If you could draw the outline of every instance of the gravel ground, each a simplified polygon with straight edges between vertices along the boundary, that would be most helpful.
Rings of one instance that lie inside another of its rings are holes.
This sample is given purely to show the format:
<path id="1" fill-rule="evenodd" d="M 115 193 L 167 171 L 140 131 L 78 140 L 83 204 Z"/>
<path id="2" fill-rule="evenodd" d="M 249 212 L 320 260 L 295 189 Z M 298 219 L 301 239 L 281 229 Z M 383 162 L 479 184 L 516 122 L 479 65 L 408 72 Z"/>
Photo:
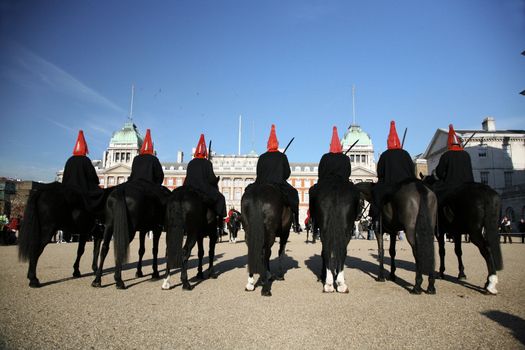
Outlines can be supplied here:
<path id="1" fill-rule="evenodd" d="M 437 295 L 410 295 L 407 290 L 413 283 L 415 275 L 412 253 L 406 241 L 397 242 L 398 282 L 377 282 L 376 241 L 352 240 L 349 245 L 346 274 L 350 294 L 324 294 L 316 276 L 320 269 L 320 244 L 305 244 L 305 235 L 291 234 L 287 249 L 285 281 L 274 281 L 272 288 L 273 296 L 269 298 L 260 296 L 260 286 L 253 292 L 245 292 L 247 248 L 243 241 L 233 244 L 225 242 L 216 246 L 216 269 L 220 276 L 215 280 L 193 281 L 194 291 L 182 291 L 178 271 L 171 277 L 176 286 L 168 291 L 161 290 L 162 281 L 151 281 L 149 275 L 135 279 L 135 263 L 127 265 L 123 274 L 128 290 L 116 290 L 111 272 L 103 276 L 103 288 L 96 289 L 89 286 L 94 277 L 89 271 L 92 245 L 88 244 L 81 266 L 83 278 L 70 278 L 77 244 L 48 244 L 39 262 L 38 277 L 44 285 L 41 289 L 30 289 L 26 278 L 27 264 L 18 262 L 16 247 L 0 247 L 0 348 L 13 349 L 170 349 L 177 348 L 262 349 L 346 348 L 355 349 L 510 349 L 525 348 L 525 249 L 525 244 L 502 244 L 505 269 L 499 273 L 498 296 L 486 295 L 479 291 L 486 281 L 486 264 L 473 244 L 464 244 L 463 256 L 468 280 L 459 284 L 455 277 L 458 271 L 452 243 L 447 243 L 447 279 L 436 281 Z M 144 273 L 151 274 L 151 241 L 147 240 Z M 130 261 L 137 261 L 138 240 L 134 240 L 131 247 Z M 194 248 L 189 275 L 196 276 L 196 249 Z M 114 264 L 111 250 L 106 265 L 109 270 Z M 276 260 L 272 260 L 272 267 L 277 268 Z M 278 247 L 277 243 L 273 250 L 274 258 Z"/>

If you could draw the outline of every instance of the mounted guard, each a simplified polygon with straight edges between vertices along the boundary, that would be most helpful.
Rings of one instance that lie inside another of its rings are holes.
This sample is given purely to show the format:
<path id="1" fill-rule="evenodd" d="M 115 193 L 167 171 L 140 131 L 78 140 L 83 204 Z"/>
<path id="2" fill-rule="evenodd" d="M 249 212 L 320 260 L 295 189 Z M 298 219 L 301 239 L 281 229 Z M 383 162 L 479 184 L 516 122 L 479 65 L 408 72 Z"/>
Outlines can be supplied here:
<path id="1" fill-rule="evenodd" d="M 207 202 L 214 211 L 217 217 L 217 223 L 221 236 L 224 228 L 224 219 L 226 216 L 226 210 L 225 197 L 220 192 L 218 188 L 219 177 L 215 175 L 212 162 L 209 160 L 204 135 L 201 133 L 197 147 L 194 154 L 194 158 L 188 163 L 186 177 L 183 185 L 190 187 L 204 196 L 205 202 Z"/>
<path id="2" fill-rule="evenodd" d="M 347 246 L 350 240 L 356 218 L 360 210 L 359 206 L 359 192 L 349 179 L 351 172 L 350 158 L 342 152 L 342 148 L 335 125 L 334 125 L 330 147 L 330 152 L 323 155 L 319 164 L 318 173 L 318 183 L 310 188 L 310 213 L 315 227 L 319 227 L 322 246 L 322 252 L 323 268 L 321 274 L 324 292 L 333 292 L 348 293 L 348 288 L 346 284 L 343 271 L 347 254 Z"/>

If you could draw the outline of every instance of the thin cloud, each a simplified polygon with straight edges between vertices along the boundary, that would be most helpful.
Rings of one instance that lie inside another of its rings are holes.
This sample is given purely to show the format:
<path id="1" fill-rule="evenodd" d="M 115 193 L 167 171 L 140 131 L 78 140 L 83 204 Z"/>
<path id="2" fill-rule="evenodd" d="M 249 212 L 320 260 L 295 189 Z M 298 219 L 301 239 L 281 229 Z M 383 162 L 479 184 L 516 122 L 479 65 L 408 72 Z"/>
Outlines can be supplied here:
<path id="1" fill-rule="evenodd" d="M 69 132 L 75 132 L 75 129 L 69 126 L 55 120 L 49 119 L 50 118 L 45 118 L 43 119 L 65 130 Z"/>
<path id="2" fill-rule="evenodd" d="M 17 74 L 8 71 L 6 76 L 15 82 L 23 86 L 27 86 L 30 84 L 42 84 L 52 88 L 61 93 L 69 95 L 81 100 L 87 101 L 103 107 L 108 108 L 120 113 L 126 113 L 126 111 L 108 99 L 86 85 L 62 69 L 57 66 L 18 44 L 10 42 L 10 53 L 14 58 L 14 62 L 18 69 L 24 71 Z"/>

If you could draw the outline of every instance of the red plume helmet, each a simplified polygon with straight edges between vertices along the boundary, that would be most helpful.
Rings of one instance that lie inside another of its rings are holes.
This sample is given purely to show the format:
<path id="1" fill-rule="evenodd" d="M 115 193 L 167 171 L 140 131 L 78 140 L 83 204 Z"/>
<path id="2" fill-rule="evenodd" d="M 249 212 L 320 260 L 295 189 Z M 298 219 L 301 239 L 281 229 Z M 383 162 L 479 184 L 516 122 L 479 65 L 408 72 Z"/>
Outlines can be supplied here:
<path id="1" fill-rule="evenodd" d="M 73 154 L 75 156 L 85 156 L 89 153 L 87 144 L 85 140 L 84 135 L 82 130 L 79 130 L 77 140 L 74 147 Z"/>
<path id="2" fill-rule="evenodd" d="M 200 137 L 197 147 L 194 154 L 194 158 L 202 158 L 207 159 L 207 156 L 208 154 L 205 141 L 204 134 L 201 134 Z"/>
<path id="3" fill-rule="evenodd" d="M 402 149 L 401 144 L 399 139 L 397 133 L 395 125 L 395 121 L 391 121 L 390 126 L 390 130 L 387 142 L 387 148 L 390 149 Z"/>
<path id="4" fill-rule="evenodd" d="M 279 144 L 277 139 L 275 129 L 275 125 L 273 124 L 272 123 L 270 135 L 267 144 L 267 151 L 270 152 L 277 152 Z"/>
<path id="5" fill-rule="evenodd" d="M 449 125 L 448 140 L 447 145 L 449 150 L 455 151 L 459 151 L 463 150 L 459 137 L 456 134 L 452 124 Z"/>
<path id="6" fill-rule="evenodd" d="M 142 146 L 140 150 L 140 154 L 149 154 L 153 155 L 154 153 L 154 149 L 151 137 L 150 130 L 151 129 L 147 129 L 145 138 L 144 139 Z"/>
<path id="7" fill-rule="evenodd" d="M 339 138 L 338 135 L 337 127 L 335 125 L 333 128 L 332 137 L 330 145 L 330 153 L 342 153 L 342 146 Z"/>

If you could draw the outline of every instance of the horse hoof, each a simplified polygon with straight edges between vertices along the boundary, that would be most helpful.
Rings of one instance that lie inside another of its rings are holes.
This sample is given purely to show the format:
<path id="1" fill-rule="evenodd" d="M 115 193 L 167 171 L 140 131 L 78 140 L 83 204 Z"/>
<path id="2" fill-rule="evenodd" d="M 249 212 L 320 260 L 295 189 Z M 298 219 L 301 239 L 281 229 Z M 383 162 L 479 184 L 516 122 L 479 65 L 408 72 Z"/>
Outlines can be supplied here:
<path id="1" fill-rule="evenodd" d="M 183 284 L 182 289 L 184 290 L 191 291 L 193 289 L 193 285 L 192 287 L 188 282 L 184 283 Z"/>
<path id="2" fill-rule="evenodd" d="M 137 271 L 135 275 L 137 278 L 140 278 L 144 276 L 142 272 L 143 271 Z"/>
<path id="3" fill-rule="evenodd" d="M 338 293 L 348 294 L 349 292 L 349 290 L 347 286 L 345 285 L 343 286 L 337 286 L 337 289 L 336 289 Z"/>
<path id="4" fill-rule="evenodd" d="M 389 280 L 395 282 L 396 280 L 396 275 L 394 274 L 390 274 L 389 276 Z"/>
<path id="5" fill-rule="evenodd" d="M 151 278 L 153 280 L 159 280 L 160 278 L 160 276 L 158 272 L 154 273 L 156 272 L 152 273 Z"/>
<path id="6" fill-rule="evenodd" d="M 253 285 L 248 285 L 245 287 L 245 291 L 247 292 L 251 292 L 255 290 L 255 286 Z"/>
<path id="7" fill-rule="evenodd" d="M 283 281 L 285 280 L 284 276 L 281 276 L 276 275 L 272 276 L 272 279 L 276 281 Z"/>
<path id="8" fill-rule="evenodd" d="M 214 272 L 210 272 L 208 277 L 212 279 L 216 279 L 218 278 L 218 274 Z"/>
<path id="9" fill-rule="evenodd" d="M 459 274 L 458 276 L 458 280 L 463 281 L 463 280 L 467 280 L 467 276 L 464 274 Z"/>
<path id="10" fill-rule="evenodd" d="M 323 288 L 323 292 L 326 293 L 331 293 L 335 291 L 333 286 L 331 285 L 325 284 Z"/>
<path id="11" fill-rule="evenodd" d="M 420 288 L 415 287 L 409 292 L 412 294 L 416 295 L 420 295 L 422 293 L 422 289 Z"/>
<path id="12" fill-rule="evenodd" d="M 116 288 L 120 290 L 124 290 L 126 289 L 126 285 L 122 282 L 117 282 L 116 284 Z"/>
<path id="13" fill-rule="evenodd" d="M 96 288 L 100 288 L 101 286 L 101 282 L 97 280 L 94 280 L 91 284 L 92 287 Z"/>
<path id="14" fill-rule="evenodd" d="M 162 290 L 169 290 L 171 289 L 171 285 L 170 284 L 168 281 L 164 281 L 161 287 Z"/>
<path id="15" fill-rule="evenodd" d="M 427 290 L 427 294 L 431 295 L 435 295 L 436 293 L 436 289 L 433 287 L 429 287 Z"/>
<path id="16" fill-rule="evenodd" d="M 384 282 L 387 280 L 383 277 L 378 277 L 377 280 L 379 282 Z"/>
<path id="17" fill-rule="evenodd" d="M 30 281 L 29 286 L 29 287 L 34 288 L 40 288 L 41 286 L 41 285 L 38 279 L 37 279 Z"/>
<path id="18" fill-rule="evenodd" d="M 82 276 L 81 275 L 80 271 L 77 270 L 73 272 L 73 276 L 74 278 L 78 278 Z"/>
<path id="19" fill-rule="evenodd" d="M 204 276 L 202 272 L 198 272 L 196 276 L 197 279 L 202 280 L 204 279 Z"/>
<path id="20" fill-rule="evenodd" d="M 265 296 L 268 297 L 272 296 L 272 294 L 270 290 L 266 290 L 262 289 L 261 292 L 261 296 Z"/>

